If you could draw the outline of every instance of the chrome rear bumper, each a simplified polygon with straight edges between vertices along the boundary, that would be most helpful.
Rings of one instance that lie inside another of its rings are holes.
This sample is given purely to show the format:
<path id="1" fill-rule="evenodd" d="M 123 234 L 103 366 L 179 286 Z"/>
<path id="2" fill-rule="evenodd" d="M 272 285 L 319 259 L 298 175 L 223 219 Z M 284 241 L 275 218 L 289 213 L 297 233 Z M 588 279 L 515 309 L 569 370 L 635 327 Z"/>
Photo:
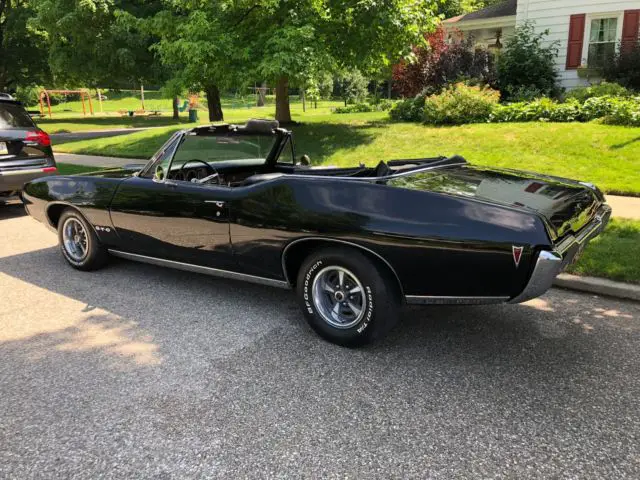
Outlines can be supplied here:
<path id="1" fill-rule="evenodd" d="M 538 297 L 545 293 L 552 285 L 557 275 L 570 265 L 582 251 L 588 242 L 600 234 L 606 227 L 610 219 L 612 210 L 608 205 L 603 205 L 598 211 L 595 218 L 576 235 L 572 235 L 566 238 L 552 251 L 541 251 L 539 255 L 528 283 L 523 291 L 517 296 L 512 299 L 507 303 L 521 303 Z"/>

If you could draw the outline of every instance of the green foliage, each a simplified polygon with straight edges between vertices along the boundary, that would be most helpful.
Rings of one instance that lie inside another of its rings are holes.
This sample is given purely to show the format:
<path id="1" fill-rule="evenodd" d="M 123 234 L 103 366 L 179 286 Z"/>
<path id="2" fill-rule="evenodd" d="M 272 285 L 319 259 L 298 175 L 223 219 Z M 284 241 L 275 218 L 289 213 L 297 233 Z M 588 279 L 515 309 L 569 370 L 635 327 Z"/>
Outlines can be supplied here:
<path id="1" fill-rule="evenodd" d="M 39 101 L 39 93 L 43 88 L 39 86 L 25 85 L 27 86 L 17 86 L 14 97 L 25 105 L 29 107 L 33 106 L 38 105 Z"/>
<path id="2" fill-rule="evenodd" d="M 154 15 L 163 5 L 159 2 L 148 2 L 144 0 L 130 0 L 114 2 L 110 0 L 39 0 L 35 4 L 37 8 L 37 17 L 32 21 L 45 31 L 49 50 L 49 64 L 57 82 L 95 87 L 102 85 L 128 85 L 157 81 L 162 75 L 162 71 L 149 48 L 155 39 L 145 28 L 145 18 Z"/>
<path id="3" fill-rule="evenodd" d="M 640 98 L 630 98 L 605 96 L 591 98 L 582 103 L 575 99 L 571 99 L 564 103 L 559 103 L 546 97 L 532 102 L 523 102 L 495 106 L 488 121 L 495 123 L 540 121 L 563 122 L 586 122 L 600 119 L 605 123 L 613 125 L 640 126 Z"/>
<path id="4" fill-rule="evenodd" d="M 36 14 L 35 9 L 35 2 L 24 0 L 0 1 L 0 92 L 13 91 L 19 86 L 32 85 L 48 81 L 50 77 L 50 72 L 47 60 L 48 45 L 46 36 L 38 23 L 32 21 Z"/>
<path id="5" fill-rule="evenodd" d="M 543 121 L 566 122 L 579 121 L 581 118 L 581 106 L 579 102 L 571 100 L 566 103 L 562 104 L 548 98 L 542 98 L 529 102 L 520 102 L 503 105 L 496 105 L 488 120 L 494 123 L 517 122 Z"/>
<path id="6" fill-rule="evenodd" d="M 630 47 L 620 45 L 616 51 L 613 59 L 605 64 L 602 70 L 603 77 L 610 82 L 616 82 L 628 88 L 636 91 L 640 91 L 640 41 Z"/>
<path id="7" fill-rule="evenodd" d="M 590 87 L 582 87 L 571 90 L 566 96 L 567 99 L 574 99 L 582 103 L 591 98 L 596 97 L 611 96 L 626 97 L 631 95 L 631 92 L 623 86 L 616 83 L 602 82 L 601 84 L 589 86 Z"/>
<path id="8" fill-rule="evenodd" d="M 441 125 L 456 125 L 470 123 L 484 122 L 488 120 L 493 108 L 500 100 L 500 93 L 488 87 L 468 86 L 463 83 L 458 83 L 445 90 L 441 94 L 429 96 L 425 101 L 423 122 L 428 124 Z"/>
<path id="9" fill-rule="evenodd" d="M 546 96 L 555 96 L 559 94 L 559 88 L 557 84 L 557 72 L 555 66 L 555 61 L 558 54 L 557 43 L 545 44 L 549 31 L 536 33 L 533 23 L 527 22 L 517 28 L 515 34 L 506 45 L 498 57 L 497 68 L 497 85 L 502 93 L 504 99 L 508 100 L 519 97 L 525 89 L 529 91 L 536 91 Z"/>
<path id="10" fill-rule="evenodd" d="M 417 95 L 415 98 L 405 99 L 395 104 L 390 111 L 390 118 L 395 121 L 416 122 L 421 122 L 423 118 L 425 102 L 425 95 Z"/>
<path id="11" fill-rule="evenodd" d="M 389 111 L 393 106 L 393 102 L 389 100 L 382 100 L 376 103 L 357 103 L 346 106 L 338 107 L 334 108 L 334 113 L 340 114 L 351 113 L 360 113 L 382 111 Z"/>
<path id="12" fill-rule="evenodd" d="M 358 69 L 354 69 L 345 73 L 339 80 L 340 88 L 340 97 L 342 98 L 346 105 L 361 102 L 367 97 L 368 93 L 367 87 L 369 82 L 361 73 Z"/>

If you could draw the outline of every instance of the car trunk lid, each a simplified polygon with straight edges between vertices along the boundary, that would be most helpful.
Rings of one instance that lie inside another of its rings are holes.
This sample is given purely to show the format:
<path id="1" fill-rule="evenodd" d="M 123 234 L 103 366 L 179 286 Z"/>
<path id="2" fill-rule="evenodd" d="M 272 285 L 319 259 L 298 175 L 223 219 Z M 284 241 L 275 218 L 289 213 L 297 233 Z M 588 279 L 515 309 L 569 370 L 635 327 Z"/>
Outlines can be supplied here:
<path id="1" fill-rule="evenodd" d="M 604 201 L 602 194 L 593 186 L 570 180 L 521 171 L 464 165 L 458 165 L 405 174 L 391 179 L 387 185 L 448 194 L 472 198 L 524 211 L 534 212 L 542 216 L 546 223 L 553 241 L 559 240 L 571 233 L 576 233 L 588 224 Z"/>

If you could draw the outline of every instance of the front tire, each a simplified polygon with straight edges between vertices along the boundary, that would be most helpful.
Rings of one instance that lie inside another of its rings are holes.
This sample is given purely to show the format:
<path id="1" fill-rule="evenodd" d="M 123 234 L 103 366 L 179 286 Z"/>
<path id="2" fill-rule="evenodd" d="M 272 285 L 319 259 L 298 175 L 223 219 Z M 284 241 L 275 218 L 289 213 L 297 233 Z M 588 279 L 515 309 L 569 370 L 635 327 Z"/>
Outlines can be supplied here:
<path id="1" fill-rule="evenodd" d="M 89 271 L 98 269 L 104 266 L 108 258 L 108 254 L 106 250 L 100 243 L 93 229 L 79 212 L 73 209 L 67 209 L 62 214 L 58 223 L 58 234 L 60 247 L 65 260 L 74 268 L 85 271 Z"/>
<path id="2" fill-rule="evenodd" d="M 320 336 L 333 343 L 347 347 L 360 347 L 380 338 L 390 330 L 397 322 L 400 306 L 400 293 L 394 279 L 383 269 L 357 250 L 345 248 L 326 248 L 313 253 L 303 262 L 298 275 L 297 284 L 297 297 L 307 322 Z"/>

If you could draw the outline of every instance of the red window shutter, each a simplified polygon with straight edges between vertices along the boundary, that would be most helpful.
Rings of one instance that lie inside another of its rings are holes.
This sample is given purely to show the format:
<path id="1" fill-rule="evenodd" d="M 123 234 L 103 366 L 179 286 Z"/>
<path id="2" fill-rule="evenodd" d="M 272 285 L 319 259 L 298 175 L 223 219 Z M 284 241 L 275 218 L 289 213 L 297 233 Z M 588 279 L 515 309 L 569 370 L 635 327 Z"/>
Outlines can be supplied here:
<path id="1" fill-rule="evenodd" d="M 578 14 L 576 15 L 571 15 L 570 21 L 566 67 L 568 69 L 576 69 L 582 64 L 582 53 L 585 29 L 586 15 L 584 14 Z"/>
<path id="2" fill-rule="evenodd" d="M 640 10 L 628 10 L 624 12 L 623 30 L 622 33 L 621 45 L 623 50 L 631 49 L 639 41 L 640 25 Z"/>

